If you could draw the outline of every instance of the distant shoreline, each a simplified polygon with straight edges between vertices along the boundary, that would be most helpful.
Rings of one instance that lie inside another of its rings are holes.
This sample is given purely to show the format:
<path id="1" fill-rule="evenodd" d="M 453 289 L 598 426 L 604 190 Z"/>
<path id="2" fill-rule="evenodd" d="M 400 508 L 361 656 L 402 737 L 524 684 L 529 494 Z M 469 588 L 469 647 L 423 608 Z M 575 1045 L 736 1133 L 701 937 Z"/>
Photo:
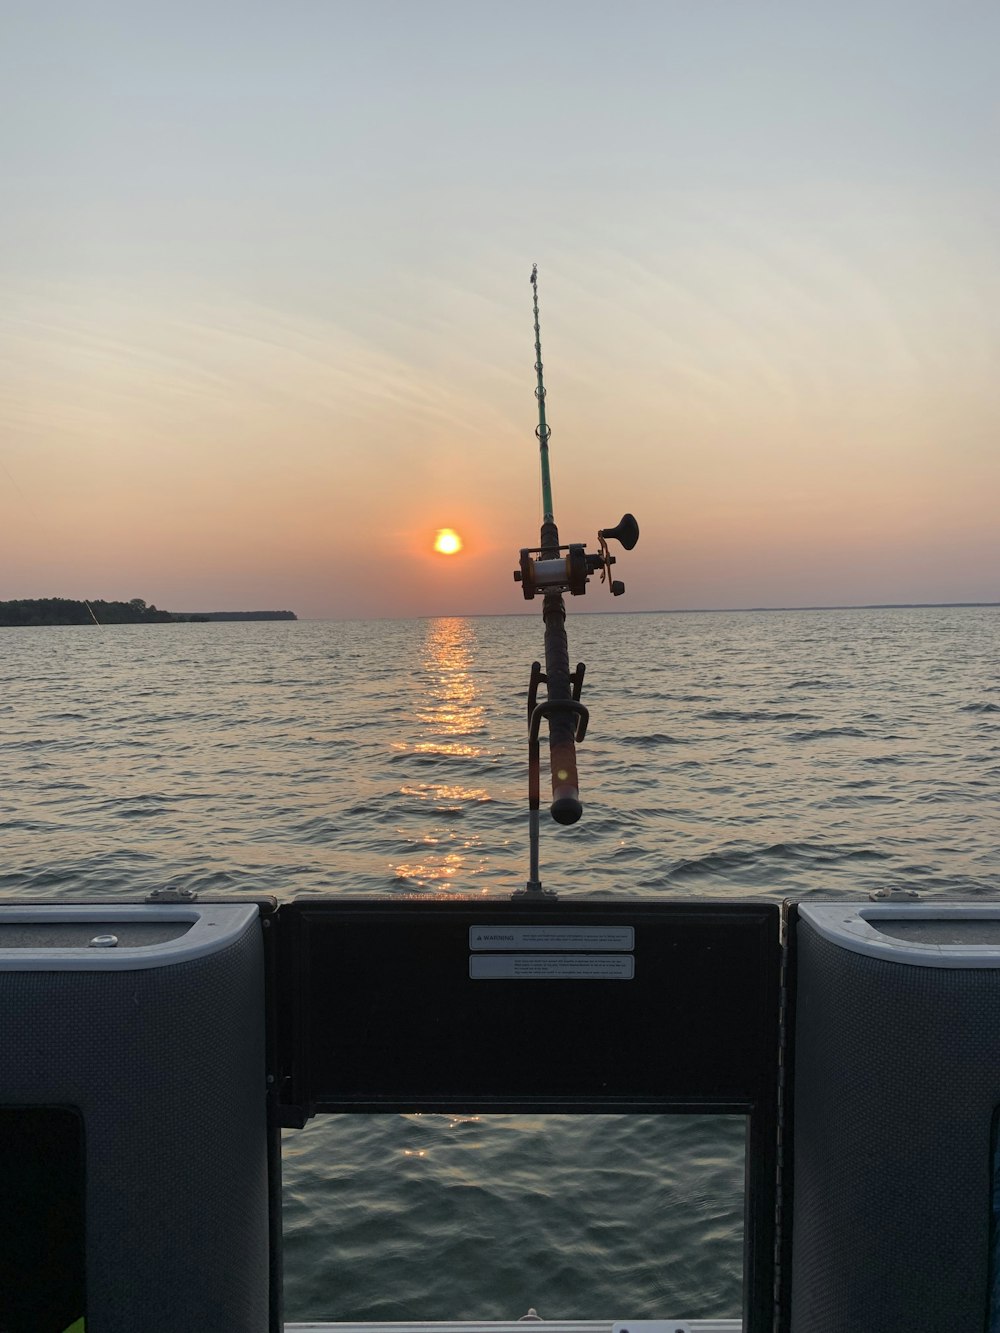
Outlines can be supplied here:
<path id="1" fill-rule="evenodd" d="M 97 627 L 127 623 L 231 623 L 261 621 L 301 621 L 297 613 L 285 610 L 188 612 L 168 612 L 135 600 L 131 603 L 86 602 L 67 599 L 21 599 L 16 601 L 0 602 L 0 628 L 11 627 L 68 626 L 87 624 Z M 914 602 L 777 606 L 685 607 L 642 609 L 624 607 L 605 608 L 571 603 L 569 605 L 577 617 L 585 615 L 676 615 L 772 614 L 809 612 L 934 609 L 1000 609 L 1000 601 Z M 457 612 L 409 615 L 339 616 L 305 616 L 305 623 L 349 623 L 354 621 L 521 618 L 541 611 L 527 604 L 522 610 L 492 612 Z M 25 613 L 30 608 L 38 618 Z"/>
<path id="2" fill-rule="evenodd" d="M 298 619 L 296 613 L 286 610 L 191 612 L 176 613 L 161 609 L 138 598 L 125 602 L 99 599 L 25 598 L 0 602 L 0 627 L 66 627 L 89 625 L 98 628 L 122 624 L 180 623 L 201 623 L 213 621 L 294 621 Z"/>
<path id="3" fill-rule="evenodd" d="M 763 606 L 712 608 L 668 608 L 654 612 L 638 612 L 638 614 L 686 614 L 697 613 L 701 614 L 747 612 L 826 611 L 833 610 L 912 609 L 947 609 L 1000 607 L 1000 601 L 966 601 L 962 602 L 903 603 L 849 604 L 825 604 L 794 606 Z"/>
<path id="4" fill-rule="evenodd" d="M 224 611 L 202 612 L 180 612 L 172 613 L 175 621 L 188 622 L 250 621 L 271 621 L 275 620 L 290 621 L 298 620 L 297 614 L 286 609 L 276 611 Z"/>
<path id="5" fill-rule="evenodd" d="M 577 604 L 571 599 L 567 599 L 567 606 L 575 616 L 725 614 L 742 614 L 899 609 L 957 609 L 1000 608 L 1000 601 L 808 605 L 804 606 L 710 607 L 639 609 L 623 607 L 602 609 Z M 327 623 L 392 620 L 523 618 L 541 612 L 540 600 L 536 608 L 526 604 L 525 609 L 516 611 L 427 613 L 410 615 L 336 616 L 307 616 L 302 619 L 306 622 Z"/>

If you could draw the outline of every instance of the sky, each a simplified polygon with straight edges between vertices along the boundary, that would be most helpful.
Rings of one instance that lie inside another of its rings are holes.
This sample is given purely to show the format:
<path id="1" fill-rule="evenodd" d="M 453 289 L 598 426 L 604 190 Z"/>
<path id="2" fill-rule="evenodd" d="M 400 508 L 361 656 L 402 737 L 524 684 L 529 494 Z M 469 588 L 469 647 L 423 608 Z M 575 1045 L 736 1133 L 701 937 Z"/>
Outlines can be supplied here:
<path id="1" fill-rule="evenodd" d="M 614 569 L 628 589 L 618 600 L 593 583 L 579 609 L 606 611 L 1000 599 L 1000 5 L 962 1 L 510 0 L 364 0 L 201 1 L 7 0 L 0 15 L 0 597 L 142 598 L 173 611 L 280 608 L 319 618 L 533 611 L 512 579 L 520 548 L 537 545 L 541 514 L 530 271 L 538 263 L 554 509 L 563 542 L 587 542 L 632 510 L 643 536 Z M 461 554 L 436 555 L 433 536 L 446 526 L 463 536 Z"/>

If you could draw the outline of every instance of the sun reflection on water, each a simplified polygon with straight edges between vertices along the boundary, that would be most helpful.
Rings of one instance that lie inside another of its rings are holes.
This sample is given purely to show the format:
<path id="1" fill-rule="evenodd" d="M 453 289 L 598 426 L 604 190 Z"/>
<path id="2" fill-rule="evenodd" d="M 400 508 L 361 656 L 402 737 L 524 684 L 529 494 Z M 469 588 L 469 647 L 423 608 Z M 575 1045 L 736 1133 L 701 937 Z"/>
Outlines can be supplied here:
<path id="1" fill-rule="evenodd" d="M 396 747 L 416 754 L 479 758 L 489 755 L 489 750 L 481 745 L 459 742 L 450 742 L 435 740 Z"/>
<path id="2" fill-rule="evenodd" d="M 422 783 L 420 784 L 404 784 L 400 789 L 401 794 L 413 797 L 423 801 L 430 801 L 450 805 L 455 802 L 470 801 L 483 802 L 491 799 L 486 789 L 466 787 L 453 783 Z"/>
<path id="3" fill-rule="evenodd" d="M 477 642 L 474 625 L 463 619 L 438 619 L 428 623 L 413 714 L 418 731 L 412 740 L 395 742 L 394 749 L 423 760 L 454 762 L 491 760 L 496 752 L 487 735 L 488 717 L 475 672 Z M 455 831 L 451 824 L 492 798 L 483 785 L 464 781 L 461 775 L 450 774 L 447 781 L 418 782 L 411 779 L 400 786 L 400 796 L 421 806 L 420 833 L 402 827 L 397 831 L 409 841 L 410 854 L 393 865 L 396 881 L 437 890 L 470 892 L 472 879 L 486 869 L 490 860 L 477 832 L 470 830 Z M 427 813 L 448 817 L 448 825 L 426 824 Z"/>
<path id="4" fill-rule="evenodd" d="M 425 647 L 423 666 L 430 681 L 425 700 L 417 715 L 417 720 L 448 737 L 471 735 L 482 731 L 486 714 L 472 671 L 474 662 L 475 640 L 474 629 L 468 621 L 457 619 L 440 619 L 430 622 Z"/>

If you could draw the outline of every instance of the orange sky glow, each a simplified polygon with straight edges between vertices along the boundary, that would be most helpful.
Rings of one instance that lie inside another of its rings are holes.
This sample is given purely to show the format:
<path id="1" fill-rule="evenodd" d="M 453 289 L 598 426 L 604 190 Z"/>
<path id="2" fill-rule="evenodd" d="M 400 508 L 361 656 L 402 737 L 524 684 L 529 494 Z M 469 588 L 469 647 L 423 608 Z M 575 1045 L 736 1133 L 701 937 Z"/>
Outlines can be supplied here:
<path id="1" fill-rule="evenodd" d="M 534 6 L 516 10 L 553 37 L 543 107 L 524 106 L 517 21 L 471 14 L 457 27 L 437 0 L 417 19 L 399 10 L 407 41 L 386 51 L 376 18 L 334 7 L 296 26 L 257 15 L 241 34 L 185 4 L 152 17 L 121 5 L 118 23 L 98 32 L 67 5 L 63 28 L 27 16 L 1 61 L 9 203 L 0 227 L 0 597 L 140 597 L 172 610 L 290 608 L 303 617 L 415 616 L 530 611 L 512 577 L 521 547 L 538 545 L 540 512 L 530 268 L 537 260 L 555 511 L 562 539 L 596 547 L 596 532 L 634 511 L 643 537 L 615 569 L 628 588 L 615 610 L 1000 599 L 1000 323 L 1000 196 L 986 162 L 997 13 L 966 25 L 913 22 L 913 6 L 889 3 L 876 24 L 865 8 L 806 5 L 782 16 L 627 5 L 620 15 L 583 7 L 570 31 Z M 549 175 L 541 189 L 525 146 L 541 124 Z M 462 534 L 461 559 L 441 559 L 432 542 L 443 527 Z M 606 589 L 591 586 L 586 609 L 611 609 Z"/>

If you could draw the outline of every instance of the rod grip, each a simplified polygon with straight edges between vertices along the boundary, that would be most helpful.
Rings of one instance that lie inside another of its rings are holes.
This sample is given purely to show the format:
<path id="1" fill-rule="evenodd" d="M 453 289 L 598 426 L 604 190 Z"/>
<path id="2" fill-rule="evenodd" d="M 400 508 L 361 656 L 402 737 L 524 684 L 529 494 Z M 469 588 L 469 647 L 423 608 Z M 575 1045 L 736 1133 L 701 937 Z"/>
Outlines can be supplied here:
<path id="1" fill-rule="evenodd" d="M 579 796 L 579 782 L 576 765 L 575 744 L 573 739 L 557 741 L 552 734 L 557 720 L 554 715 L 550 720 L 550 756 L 553 800 L 550 807 L 552 818 L 560 824 L 569 825 L 579 821 L 583 808 Z"/>
<path id="2" fill-rule="evenodd" d="M 549 710 L 550 767 L 553 800 L 549 811 L 556 822 L 567 825 L 577 822 L 581 818 L 583 806 L 580 800 L 575 745 L 580 705 L 573 702 L 565 624 L 565 607 L 561 594 L 547 594 L 544 603 L 546 673 Z"/>

